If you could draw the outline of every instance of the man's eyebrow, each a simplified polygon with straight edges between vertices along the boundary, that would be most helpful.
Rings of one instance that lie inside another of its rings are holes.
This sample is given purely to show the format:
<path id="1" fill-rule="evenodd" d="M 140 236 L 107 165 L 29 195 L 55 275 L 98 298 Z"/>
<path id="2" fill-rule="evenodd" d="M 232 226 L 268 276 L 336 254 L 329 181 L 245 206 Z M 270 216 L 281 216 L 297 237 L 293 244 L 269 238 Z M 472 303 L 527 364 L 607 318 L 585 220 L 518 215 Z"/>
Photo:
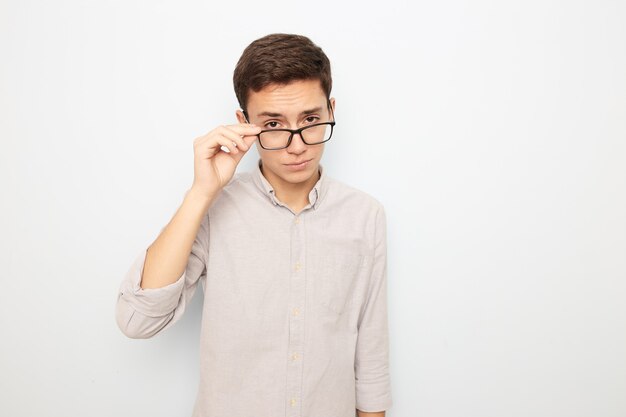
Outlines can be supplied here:
<path id="1" fill-rule="evenodd" d="M 284 117 L 284 115 L 277 113 L 269 112 L 265 111 L 265 112 L 260 113 L 256 116 L 259 117 L 265 116 L 272 117 Z M 322 108 L 321 106 L 307 110 L 303 111 L 299 114 L 301 116 L 307 114 L 313 113 L 317 113 L 321 112 Z"/>

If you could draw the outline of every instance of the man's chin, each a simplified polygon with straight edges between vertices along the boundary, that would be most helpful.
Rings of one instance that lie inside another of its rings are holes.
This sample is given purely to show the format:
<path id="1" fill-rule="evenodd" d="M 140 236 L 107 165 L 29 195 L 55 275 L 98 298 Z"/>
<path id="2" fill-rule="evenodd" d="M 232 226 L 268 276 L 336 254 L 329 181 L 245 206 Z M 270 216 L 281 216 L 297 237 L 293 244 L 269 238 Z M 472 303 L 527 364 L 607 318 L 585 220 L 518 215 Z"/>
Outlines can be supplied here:
<path id="1" fill-rule="evenodd" d="M 272 177 L 278 177 L 277 179 L 286 183 L 294 184 L 300 184 L 305 183 L 310 180 L 312 176 L 315 176 L 316 182 L 319 177 L 318 175 L 319 169 L 319 159 L 315 158 L 309 161 L 305 169 L 299 170 L 290 169 L 286 164 L 262 164 L 262 172 L 268 179 Z"/>

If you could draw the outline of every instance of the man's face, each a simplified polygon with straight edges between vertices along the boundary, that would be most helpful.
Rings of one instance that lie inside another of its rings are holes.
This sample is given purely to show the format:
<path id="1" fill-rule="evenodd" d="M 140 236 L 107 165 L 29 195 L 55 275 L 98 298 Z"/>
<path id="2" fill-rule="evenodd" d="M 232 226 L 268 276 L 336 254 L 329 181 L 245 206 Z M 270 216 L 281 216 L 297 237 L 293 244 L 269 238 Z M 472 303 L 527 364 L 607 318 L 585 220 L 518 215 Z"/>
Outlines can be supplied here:
<path id="1" fill-rule="evenodd" d="M 255 124 L 263 129 L 295 129 L 316 123 L 332 121 L 333 117 L 328 108 L 326 97 L 321 87 L 320 80 L 297 80 L 284 85 L 271 84 L 258 92 L 251 91 L 248 99 L 247 110 L 249 122 Z M 257 149 L 262 160 L 263 172 L 267 179 L 274 185 L 284 185 L 304 183 L 308 180 L 312 182 L 317 181 L 318 166 L 324 150 L 324 143 L 315 145 L 306 145 L 299 134 L 294 134 L 291 143 L 287 148 L 276 150 L 267 150 L 262 148 L 257 141 Z M 241 111 L 236 111 L 240 123 L 245 123 L 245 119 Z M 330 97 L 330 101 L 334 114 L 335 99 Z M 305 164 L 293 165 L 301 162 Z"/>

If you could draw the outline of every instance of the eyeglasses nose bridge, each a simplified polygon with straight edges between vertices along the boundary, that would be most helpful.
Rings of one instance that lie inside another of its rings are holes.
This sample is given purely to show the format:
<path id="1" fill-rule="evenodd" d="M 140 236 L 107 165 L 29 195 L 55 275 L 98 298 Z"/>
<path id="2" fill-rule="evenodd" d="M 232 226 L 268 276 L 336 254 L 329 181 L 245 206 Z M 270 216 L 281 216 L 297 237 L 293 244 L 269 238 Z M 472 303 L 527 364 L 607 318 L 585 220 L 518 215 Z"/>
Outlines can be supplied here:
<path id="1" fill-rule="evenodd" d="M 292 131 L 291 132 L 290 137 L 288 141 L 287 147 L 289 147 L 290 146 L 295 135 L 298 134 L 303 144 L 307 145 L 307 144 L 302 135 L 302 130 L 303 132 L 304 128 L 303 128 Z"/>

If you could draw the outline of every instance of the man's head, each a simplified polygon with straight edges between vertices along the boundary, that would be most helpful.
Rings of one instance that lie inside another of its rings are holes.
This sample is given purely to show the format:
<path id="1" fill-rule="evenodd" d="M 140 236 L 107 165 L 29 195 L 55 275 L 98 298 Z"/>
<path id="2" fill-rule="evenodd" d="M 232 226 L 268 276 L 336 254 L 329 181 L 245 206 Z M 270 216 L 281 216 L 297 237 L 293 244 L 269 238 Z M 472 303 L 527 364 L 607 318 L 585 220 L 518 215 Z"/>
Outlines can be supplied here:
<path id="1" fill-rule="evenodd" d="M 329 60 L 321 49 L 304 36 L 288 34 L 271 34 L 254 41 L 244 51 L 235 69 L 233 77 L 235 92 L 242 110 L 235 113 L 240 123 L 253 123 L 264 129 L 297 129 L 316 123 L 334 121 L 335 99 L 330 97 L 332 82 Z M 324 144 L 308 145 L 303 142 L 301 135 L 294 134 L 288 147 L 277 150 L 264 149 L 257 144 L 257 148 L 263 163 L 264 173 L 272 183 L 291 184 L 310 182 L 314 183 L 317 179 L 318 166 L 324 149 Z M 310 161 L 302 168 L 287 165 L 304 161 Z M 310 141 L 307 135 L 310 130 L 304 131 L 305 140 Z"/>
<path id="2" fill-rule="evenodd" d="M 293 80 L 318 79 L 325 96 L 329 99 L 332 87 L 331 65 L 329 60 L 321 48 L 316 45 L 308 38 L 301 35 L 276 33 L 265 36 L 254 41 L 245 48 L 235 68 L 233 78 L 235 93 L 241 107 L 246 112 L 250 93 L 259 91 L 270 84 L 286 84 Z"/>

